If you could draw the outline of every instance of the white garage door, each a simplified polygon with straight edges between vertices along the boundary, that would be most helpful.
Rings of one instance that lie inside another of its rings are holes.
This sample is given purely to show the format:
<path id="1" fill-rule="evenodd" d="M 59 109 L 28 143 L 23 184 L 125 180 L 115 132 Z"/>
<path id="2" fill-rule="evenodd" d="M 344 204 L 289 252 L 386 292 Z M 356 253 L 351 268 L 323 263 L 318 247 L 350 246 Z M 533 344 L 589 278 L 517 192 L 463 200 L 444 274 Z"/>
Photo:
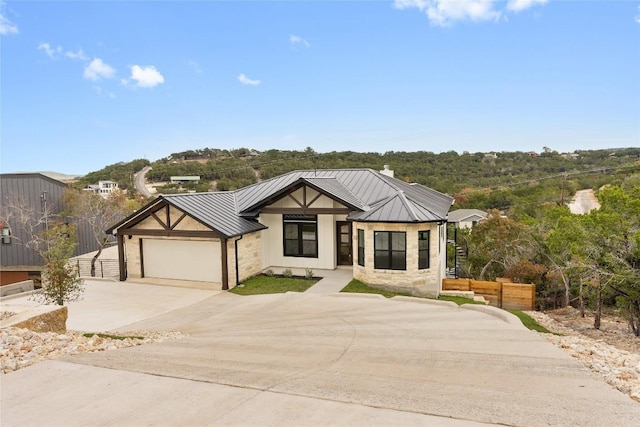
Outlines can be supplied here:
<path id="1" fill-rule="evenodd" d="M 175 240 L 143 239 L 143 251 L 144 277 L 196 281 L 221 282 L 221 257 L 220 242 Z"/>

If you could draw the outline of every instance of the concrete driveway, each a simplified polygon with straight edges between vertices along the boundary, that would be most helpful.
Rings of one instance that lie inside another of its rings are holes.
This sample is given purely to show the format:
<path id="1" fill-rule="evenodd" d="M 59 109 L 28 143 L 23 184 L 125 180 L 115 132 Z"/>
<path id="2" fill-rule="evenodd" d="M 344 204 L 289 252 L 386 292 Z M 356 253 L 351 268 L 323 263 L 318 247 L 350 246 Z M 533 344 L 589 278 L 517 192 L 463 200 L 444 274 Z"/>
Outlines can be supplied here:
<path id="1" fill-rule="evenodd" d="M 559 349 L 505 316 L 495 316 L 484 312 L 406 298 L 388 300 L 378 296 L 289 294 L 242 297 L 225 292 L 203 300 L 120 328 L 124 330 L 179 330 L 189 335 L 182 339 L 118 350 L 74 356 L 58 361 L 46 361 L 2 377 L 2 426 L 55 425 L 268 425 L 272 426 L 393 425 L 473 426 L 484 423 L 523 426 L 635 426 L 640 418 L 640 405 L 603 382 Z"/>

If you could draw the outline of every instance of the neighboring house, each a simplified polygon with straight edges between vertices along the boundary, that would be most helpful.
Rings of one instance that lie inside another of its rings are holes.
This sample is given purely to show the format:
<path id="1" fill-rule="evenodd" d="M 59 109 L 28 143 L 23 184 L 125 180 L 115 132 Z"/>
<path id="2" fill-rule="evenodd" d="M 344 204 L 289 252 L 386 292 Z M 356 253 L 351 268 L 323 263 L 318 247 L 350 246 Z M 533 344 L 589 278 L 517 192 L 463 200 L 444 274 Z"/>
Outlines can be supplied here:
<path id="1" fill-rule="evenodd" d="M 106 198 L 112 193 L 119 188 L 117 182 L 107 180 L 99 181 L 97 185 L 95 184 L 89 184 L 84 190 L 92 191 L 96 193 L 105 198 Z"/>
<path id="2" fill-rule="evenodd" d="M 37 231 L 43 231 L 50 221 L 62 221 L 69 222 L 70 220 L 59 215 L 62 209 L 62 202 L 64 191 L 71 187 L 64 183 L 39 173 L 0 174 L 0 204 L 2 219 L 0 223 L 2 235 L 0 246 L 0 285 L 8 284 L 30 279 L 39 279 L 43 265 L 43 260 L 38 254 L 20 243 L 28 239 L 28 233 L 13 218 L 5 216 L 6 210 L 11 205 L 20 206 L 25 212 L 29 212 L 41 220 Z M 87 224 L 78 224 L 78 246 L 75 254 L 79 254 L 96 250 L 98 246 Z M 46 216 L 48 221 L 43 221 Z"/>
<path id="3" fill-rule="evenodd" d="M 106 231 L 117 236 L 121 279 L 146 277 L 209 282 L 214 286 L 226 289 L 269 268 L 335 269 L 341 265 L 352 269 L 354 278 L 366 283 L 424 295 L 438 295 L 446 269 L 446 234 L 447 214 L 453 202 L 451 197 L 417 184 L 410 184 L 370 169 L 342 169 L 338 170 L 304 170 L 291 172 L 235 191 L 161 196 Z"/>
<path id="4" fill-rule="evenodd" d="M 198 183 L 200 180 L 200 176 L 171 176 L 170 179 L 170 183 L 175 184 L 184 184 L 190 182 Z"/>
<path id="5" fill-rule="evenodd" d="M 449 223 L 453 223 L 458 228 L 471 228 L 479 222 L 487 218 L 488 213 L 477 209 L 460 209 L 449 212 L 448 221 Z"/>

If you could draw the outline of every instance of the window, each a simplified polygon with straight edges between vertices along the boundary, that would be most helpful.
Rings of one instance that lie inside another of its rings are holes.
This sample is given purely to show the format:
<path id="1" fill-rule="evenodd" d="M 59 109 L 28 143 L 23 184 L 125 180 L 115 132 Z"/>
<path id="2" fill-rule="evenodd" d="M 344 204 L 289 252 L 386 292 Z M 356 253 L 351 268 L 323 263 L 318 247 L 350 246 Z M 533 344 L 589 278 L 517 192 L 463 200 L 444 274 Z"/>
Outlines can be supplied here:
<path id="1" fill-rule="evenodd" d="M 358 229 L 357 231 L 358 247 L 358 265 L 363 266 L 365 265 L 365 258 L 364 260 L 365 253 L 364 229 Z"/>
<path id="2" fill-rule="evenodd" d="M 3 226 L 1 230 L 1 240 L 2 244 L 11 244 L 11 235 L 10 228 L 6 226 Z"/>
<path id="3" fill-rule="evenodd" d="M 418 250 L 419 254 L 418 267 L 420 269 L 426 269 L 430 268 L 430 252 L 429 248 L 430 242 L 430 230 L 424 231 L 418 231 Z"/>
<path id="4" fill-rule="evenodd" d="M 374 234 L 374 268 L 379 269 L 406 270 L 406 232 L 399 232 L 377 231 Z"/>
<path id="5" fill-rule="evenodd" d="M 283 215 L 284 245 L 284 256 L 311 257 L 317 258 L 317 215 Z"/>

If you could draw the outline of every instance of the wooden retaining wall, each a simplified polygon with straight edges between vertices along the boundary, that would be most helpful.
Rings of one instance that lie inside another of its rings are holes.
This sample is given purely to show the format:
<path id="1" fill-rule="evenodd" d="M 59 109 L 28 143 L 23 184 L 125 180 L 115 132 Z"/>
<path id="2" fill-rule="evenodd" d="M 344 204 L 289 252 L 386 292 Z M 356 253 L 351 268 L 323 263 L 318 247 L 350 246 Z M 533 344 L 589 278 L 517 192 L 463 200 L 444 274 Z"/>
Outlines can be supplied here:
<path id="1" fill-rule="evenodd" d="M 535 310 L 535 284 L 520 284 L 508 282 L 501 278 L 497 281 L 479 281 L 468 279 L 443 279 L 442 284 L 442 290 L 472 291 L 476 294 L 484 297 L 493 306 L 505 309 L 530 310 Z"/>

